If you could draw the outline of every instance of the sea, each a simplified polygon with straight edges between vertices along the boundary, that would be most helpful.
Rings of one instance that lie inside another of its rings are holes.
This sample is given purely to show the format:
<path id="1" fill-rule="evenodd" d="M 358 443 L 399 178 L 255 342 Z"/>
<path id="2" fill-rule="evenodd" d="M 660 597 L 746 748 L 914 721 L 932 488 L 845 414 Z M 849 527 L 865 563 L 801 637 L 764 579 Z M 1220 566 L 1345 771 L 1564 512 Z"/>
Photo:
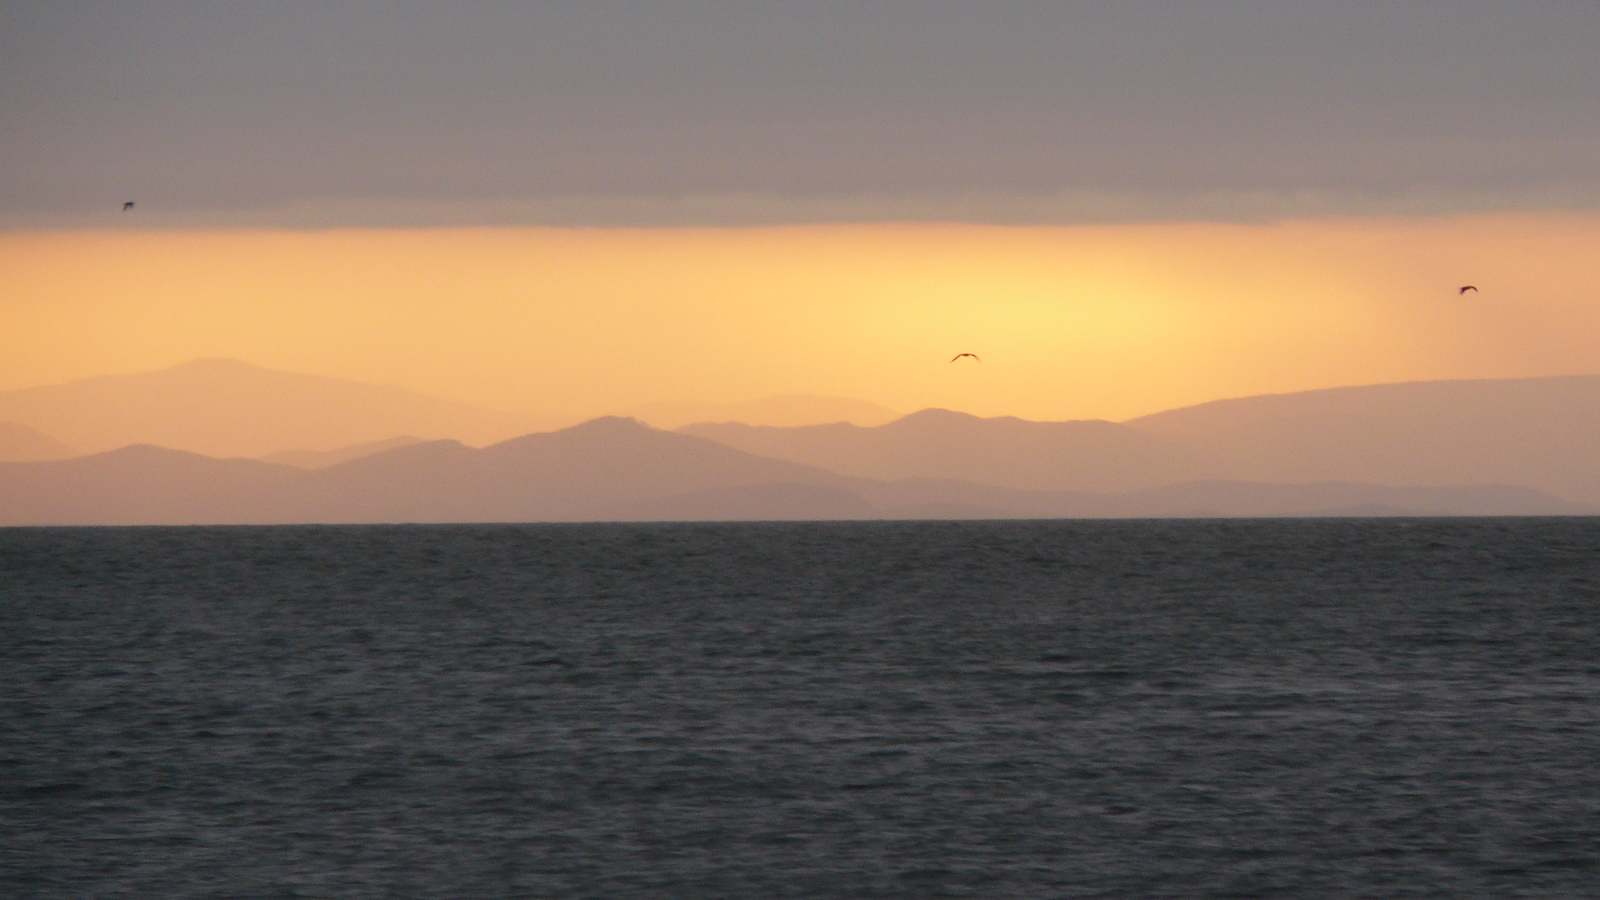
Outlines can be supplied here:
<path id="1" fill-rule="evenodd" d="M 0 896 L 11 898 L 727 898 L 1600 897 L 1600 520 L 1506 518 L 0 529 Z"/>

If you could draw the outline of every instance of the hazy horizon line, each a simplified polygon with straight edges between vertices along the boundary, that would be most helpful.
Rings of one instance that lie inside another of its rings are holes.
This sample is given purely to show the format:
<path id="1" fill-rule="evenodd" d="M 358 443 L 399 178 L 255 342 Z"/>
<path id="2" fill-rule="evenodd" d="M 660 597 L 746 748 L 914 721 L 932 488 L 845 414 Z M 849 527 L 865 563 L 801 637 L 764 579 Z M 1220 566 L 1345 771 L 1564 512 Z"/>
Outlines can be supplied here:
<path id="1" fill-rule="evenodd" d="M 550 430 L 559 430 L 604 418 L 634 419 L 659 430 L 676 431 L 679 427 L 658 427 L 638 417 L 638 411 L 651 406 L 747 406 L 775 400 L 806 399 L 855 402 L 879 407 L 895 415 L 891 422 L 929 411 L 949 412 L 981 419 L 1011 418 L 1034 423 L 1067 422 L 1109 422 L 1121 425 L 1144 417 L 1230 401 L 1309 394 L 1343 390 L 1421 384 L 1555 380 L 1573 378 L 1600 377 L 1600 371 L 1576 372 L 1526 376 L 1484 376 L 1345 383 L 1303 389 L 1230 395 L 1155 410 L 1121 419 L 1097 418 L 1060 419 L 1034 418 L 1013 414 L 983 415 L 947 406 L 926 406 L 904 412 L 862 397 L 799 391 L 733 400 L 658 399 L 629 404 L 627 409 L 594 412 L 544 411 L 500 407 L 457 399 L 396 383 L 371 381 L 307 371 L 281 369 L 233 357 L 202 356 L 159 367 L 125 372 L 103 372 L 60 381 L 0 389 L 1 394 L 71 386 L 101 379 L 126 378 L 169 371 L 201 363 L 222 362 L 278 374 L 334 380 L 369 387 L 397 389 L 429 399 L 503 415 L 523 415 L 553 419 L 572 419 L 570 423 Z M 751 426 L 756 427 L 807 427 L 803 426 Z"/>

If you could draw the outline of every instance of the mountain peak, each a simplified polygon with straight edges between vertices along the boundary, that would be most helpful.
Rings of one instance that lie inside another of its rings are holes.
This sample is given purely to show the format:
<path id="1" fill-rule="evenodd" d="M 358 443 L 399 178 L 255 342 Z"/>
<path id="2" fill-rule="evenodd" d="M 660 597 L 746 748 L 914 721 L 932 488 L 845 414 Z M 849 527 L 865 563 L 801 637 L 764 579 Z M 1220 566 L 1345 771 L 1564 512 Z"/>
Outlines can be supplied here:
<path id="1" fill-rule="evenodd" d="M 935 424 L 940 425 L 984 421 L 983 417 L 967 413 L 941 408 L 934 407 L 917 411 L 904 416 L 894 421 L 892 425 L 921 424 Z"/>
<path id="2" fill-rule="evenodd" d="M 596 432 L 628 432 L 651 431 L 658 430 L 633 417 L 608 415 L 594 418 L 570 427 L 563 430 L 571 432 L 585 431 Z"/>

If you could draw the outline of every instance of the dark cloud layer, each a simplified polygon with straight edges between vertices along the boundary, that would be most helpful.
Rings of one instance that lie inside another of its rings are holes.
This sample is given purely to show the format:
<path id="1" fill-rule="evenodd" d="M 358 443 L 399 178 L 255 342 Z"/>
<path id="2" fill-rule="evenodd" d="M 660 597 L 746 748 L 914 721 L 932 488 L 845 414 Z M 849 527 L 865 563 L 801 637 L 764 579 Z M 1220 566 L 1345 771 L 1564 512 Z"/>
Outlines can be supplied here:
<path id="1" fill-rule="evenodd" d="M 1065 2 L 585 2 L 442 4 L 411 2 L 214 2 L 4 4 L 0 32 L 0 221 L 8 225 L 101 223 L 113 202 L 137 196 L 146 222 L 230 223 L 671 222 L 954 217 L 1008 221 L 1600 206 L 1600 5 L 1587 2 Z"/>

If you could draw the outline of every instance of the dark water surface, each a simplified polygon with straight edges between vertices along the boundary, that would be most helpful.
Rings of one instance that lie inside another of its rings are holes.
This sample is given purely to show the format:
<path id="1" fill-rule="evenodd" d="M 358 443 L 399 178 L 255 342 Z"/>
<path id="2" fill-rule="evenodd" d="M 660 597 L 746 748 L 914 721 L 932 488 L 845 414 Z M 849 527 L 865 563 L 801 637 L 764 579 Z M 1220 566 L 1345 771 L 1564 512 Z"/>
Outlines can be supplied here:
<path id="1" fill-rule="evenodd" d="M 1600 881 L 1600 520 L 1417 520 L 229 528 L 0 530 L 0 889 L 10 897 L 811 897 L 1598 896 Z"/>

